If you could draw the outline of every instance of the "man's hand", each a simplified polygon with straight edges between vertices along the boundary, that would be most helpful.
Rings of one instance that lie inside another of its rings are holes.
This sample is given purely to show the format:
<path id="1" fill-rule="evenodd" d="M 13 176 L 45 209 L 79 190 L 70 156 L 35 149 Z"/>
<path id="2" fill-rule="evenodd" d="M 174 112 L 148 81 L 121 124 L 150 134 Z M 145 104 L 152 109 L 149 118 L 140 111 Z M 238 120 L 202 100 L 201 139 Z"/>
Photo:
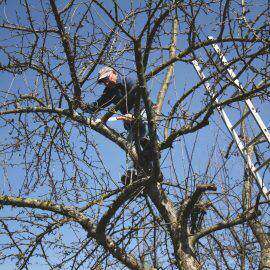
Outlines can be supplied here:
<path id="1" fill-rule="evenodd" d="M 122 120 L 129 123 L 134 121 L 135 120 L 132 114 L 124 114 L 126 115 L 117 116 L 116 119 L 118 120 Z"/>

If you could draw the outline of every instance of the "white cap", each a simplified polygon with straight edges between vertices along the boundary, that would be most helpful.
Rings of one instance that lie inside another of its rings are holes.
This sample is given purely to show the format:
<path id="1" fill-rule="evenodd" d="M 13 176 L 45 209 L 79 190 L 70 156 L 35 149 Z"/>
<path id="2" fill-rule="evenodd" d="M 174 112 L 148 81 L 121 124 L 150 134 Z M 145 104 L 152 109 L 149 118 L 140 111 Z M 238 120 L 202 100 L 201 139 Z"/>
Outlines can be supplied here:
<path id="1" fill-rule="evenodd" d="M 102 68 L 101 68 L 98 73 L 98 82 L 99 82 L 103 79 L 107 77 L 113 72 L 115 71 L 110 67 L 106 66 Z"/>

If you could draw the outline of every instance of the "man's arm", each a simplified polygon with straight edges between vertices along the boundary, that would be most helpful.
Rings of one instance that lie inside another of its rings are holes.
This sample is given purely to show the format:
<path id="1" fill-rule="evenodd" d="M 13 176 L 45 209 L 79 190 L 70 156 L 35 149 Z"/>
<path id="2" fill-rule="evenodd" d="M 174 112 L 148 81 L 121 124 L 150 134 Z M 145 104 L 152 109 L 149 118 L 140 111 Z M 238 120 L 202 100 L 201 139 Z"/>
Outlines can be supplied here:
<path id="1" fill-rule="evenodd" d="M 111 105 L 113 101 L 113 97 L 110 93 L 110 91 L 104 91 L 99 99 L 89 104 L 83 103 L 82 102 L 81 108 L 84 112 L 91 113 L 91 114 L 99 112 L 101 109 L 105 108 L 110 105 Z"/>

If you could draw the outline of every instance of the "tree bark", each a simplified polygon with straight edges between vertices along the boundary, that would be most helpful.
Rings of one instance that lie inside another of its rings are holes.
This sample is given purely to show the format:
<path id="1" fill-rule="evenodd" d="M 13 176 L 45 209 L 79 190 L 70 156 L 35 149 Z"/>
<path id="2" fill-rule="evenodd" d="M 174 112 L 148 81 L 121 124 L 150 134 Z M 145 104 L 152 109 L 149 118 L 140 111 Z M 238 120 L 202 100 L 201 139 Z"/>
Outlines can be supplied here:
<path id="1" fill-rule="evenodd" d="M 265 230 L 262 225 L 261 222 L 256 219 L 253 219 L 248 221 L 248 225 L 249 225 L 254 235 L 260 246 L 261 250 L 260 259 L 259 270 L 263 270 L 270 269 L 270 239 L 269 234 L 266 233 Z M 244 178 L 243 200 L 243 208 L 246 209 L 250 207 L 251 205 L 251 200 L 253 177 L 247 165 L 246 165 L 245 169 Z M 252 159 L 251 158 L 251 155 L 252 157 L 254 151 L 252 146 L 247 149 L 248 153 L 248 158 Z"/>

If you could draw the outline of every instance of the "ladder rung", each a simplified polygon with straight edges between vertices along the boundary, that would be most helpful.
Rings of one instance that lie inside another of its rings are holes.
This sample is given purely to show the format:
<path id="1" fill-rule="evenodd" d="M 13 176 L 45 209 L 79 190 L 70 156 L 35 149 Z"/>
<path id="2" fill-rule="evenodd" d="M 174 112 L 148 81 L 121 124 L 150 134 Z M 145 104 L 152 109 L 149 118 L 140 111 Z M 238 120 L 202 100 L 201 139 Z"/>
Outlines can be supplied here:
<path id="1" fill-rule="evenodd" d="M 248 143 L 246 144 L 244 148 L 245 150 L 250 146 L 254 144 L 259 138 L 260 140 L 260 136 L 261 137 L 265 134 L 262 132 L 260 132 L 257 136 Z"/>
<path id="2" fill-rule="evenodd" d="M 260 165 L 260 166 L 256 168 L 254 172 L 256 172 L 260 170 L 262 168 L 269 163 L 270 163 L 270 158 L 269 158 L 264 162 Z"/>
<path id="3" fill-rule="evenodd" d="M 234 129 L 248 116 L 251 112 L 249 109 L 237 122 L 233 125 L 231 129 L 233 130 Z"/>

